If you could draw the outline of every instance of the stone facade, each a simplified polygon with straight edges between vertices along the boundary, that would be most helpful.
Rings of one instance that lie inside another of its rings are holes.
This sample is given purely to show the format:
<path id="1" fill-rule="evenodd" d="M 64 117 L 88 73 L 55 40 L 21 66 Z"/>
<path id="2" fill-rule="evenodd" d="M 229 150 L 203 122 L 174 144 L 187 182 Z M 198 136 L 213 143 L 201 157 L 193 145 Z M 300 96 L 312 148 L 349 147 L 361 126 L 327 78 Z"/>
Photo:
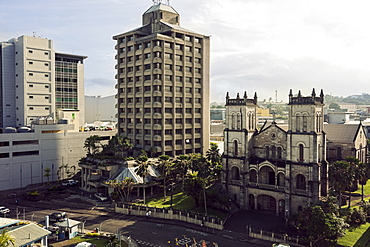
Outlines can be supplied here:
<path id="1" fill-rule="evenodd" d="M 245 93 L 243 97 L 238 96 L 232 100 L 227 93 L 226 102 L 226 109 L 225 150 L 223 158 L 223 169 L 224 173 L 223 184 L 227 194 L 231 197 L 233 201 L 243 209 L 254 209 L 274 211 L 278 215 L 287 217 L 291 214 L 296 213 L 309 203 L 316 201 L 322 196 L 326 196 L 327 190 L 326 136 L 323 130 L 323 92 L 317 97 L 314 89 L 310 97 L 303 97 L 300 92 L 294 98 L 291 90 L 289 96 L 289 122 L 287 130 L 278 126 L 274 121 L 270 124 L 265 124 L 261 129 L 257 129 L 257 94 L 251 100 Z"/>

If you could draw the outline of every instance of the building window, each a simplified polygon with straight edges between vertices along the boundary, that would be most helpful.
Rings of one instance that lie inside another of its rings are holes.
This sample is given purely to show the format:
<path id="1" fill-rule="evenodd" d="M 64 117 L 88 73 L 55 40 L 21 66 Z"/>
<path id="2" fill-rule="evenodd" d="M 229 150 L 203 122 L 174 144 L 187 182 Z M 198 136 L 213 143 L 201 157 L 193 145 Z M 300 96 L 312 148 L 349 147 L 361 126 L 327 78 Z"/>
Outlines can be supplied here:
<path id="1" fill-rule="evenodd" d="M 300 174 L 296 176 L 296 188 L 300 190 L 306 190 L 306 181 L 305 177 L 301 174 Z"/>
<path id="2" fill-rule="evenodd" d="M 298 146 L 299 150 L 299 157 L 298 161 L 301 162 L 305 161 L 304 160 L 304 148 L 303 144 L 299 144 Z"/>
<path id="3" fill-rule="evenodd" d="M 307 117 L 308 116 L 304 115 L 302 117 L 302 130 L 303 132 L 307 132 Z"/>
<path id="4" fill-rule="evenodd" d="M 296 114 L 296 131 L 299 132 L 300 132 L 300 114 Z"/>
<path id="5" fill-rule="evenodd" d="M 250 182 L 252 182 L 256 183 L 257 181 L 257 175 L 256 170 L 250 170 L 250 175 L 249 173 L 250 178 Z"/>
<path id="6" fill-rule="evenodd" d="M 238 141 L 236 140 L 234 140 L 234 156 L 237 156 L 238 154 Z"/>
<path id="7" fill-rule="evenodd" d="M 240 175 L 239 168 L 235 166 L 234 166 L 231 168 L 232 180 L 240 180 Z"/>
<path id="8" fill-rule="evenodd" d="M 265 149 L 265 156 L 267 160 L 269 158 L 269 154 L 270 150 L 269 146 L 266 146 Z"/>
<path id="9" fill-rule="evenodd" d="M 31 50 L 29 50 L 29 53 L 33 53 L 33 51 Z"/>

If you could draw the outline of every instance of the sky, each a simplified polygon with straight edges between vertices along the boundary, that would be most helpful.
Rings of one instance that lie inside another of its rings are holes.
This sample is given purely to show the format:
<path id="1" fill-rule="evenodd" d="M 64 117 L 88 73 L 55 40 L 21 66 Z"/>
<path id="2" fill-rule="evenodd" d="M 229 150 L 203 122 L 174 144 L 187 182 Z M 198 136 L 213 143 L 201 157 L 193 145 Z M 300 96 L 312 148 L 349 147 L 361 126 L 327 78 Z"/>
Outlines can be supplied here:
<path id="1" fill-rule="evenodd" d="M 310 95 L 314 87 L 318 93 L 322 88 L 325 94 L 344 97 L 369 92 L 370 80 L 370 16 L 367 12 L 370 8 L 370 1 L 365 0 L 217 0 L 170 0 L 170 4 L 180 15 L 181 26 L 185 28 L 211 37 L 211 102 L 224 103 L 227 91 L 234 98 L 238 92 L 242 95 L 246 92 L 251 98 L 256 91 L 259 100 L 287 101 L 290 88 L 295 95 L 300 90 L 304 96 Z M 85 94 L 107 96 L 116 94 L 115 83 L 115 43 L 112 37 L 141 26 L 142 14 L 153 5 L 153 1 L 147 0 L 31 0 L 0 0 L 0 42 L 23 35 L 43 37 L 54 40 L 54 48 L 58 52 L 89 56 L 85 61 Z"/>

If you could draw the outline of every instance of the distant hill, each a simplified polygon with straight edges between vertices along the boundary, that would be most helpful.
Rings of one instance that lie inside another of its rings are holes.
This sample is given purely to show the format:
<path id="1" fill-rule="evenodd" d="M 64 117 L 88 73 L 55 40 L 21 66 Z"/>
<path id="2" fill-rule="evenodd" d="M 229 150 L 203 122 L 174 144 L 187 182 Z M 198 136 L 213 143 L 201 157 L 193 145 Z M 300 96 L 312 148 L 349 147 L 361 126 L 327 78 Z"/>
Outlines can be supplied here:
<path id="1" fill-rule="evenodd" d="M 344 97 L 335 96 L 329 95 L 325 95 L 325 99 L 324 100 L 325 104 L 336 103 L 347 103 L 359 105 L 370 105 L 370 95 L 366 93 L 364 93 L 360 95 L 352 95 L 344 98 Z"/>

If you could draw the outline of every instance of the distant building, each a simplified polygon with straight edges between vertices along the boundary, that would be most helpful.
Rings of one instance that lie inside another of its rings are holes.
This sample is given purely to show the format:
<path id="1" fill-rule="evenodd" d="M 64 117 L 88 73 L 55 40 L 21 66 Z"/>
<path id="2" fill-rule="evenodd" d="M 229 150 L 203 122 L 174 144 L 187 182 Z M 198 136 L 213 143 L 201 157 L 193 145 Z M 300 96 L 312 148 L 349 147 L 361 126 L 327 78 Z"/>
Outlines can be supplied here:
<path id="1" fill-rule="evenodd" d="M 21 36 L 4 42 L 0 42 L 0 86 L 1 91 L 0 98 L 0 128 L 29 126 L 35 121 L 40 118 L 50 118 L 56 123 L 57 109 L 71 109 L 79 112 L 79 122 L 84 124 L 84 69 L 83 60 L 87 57 L 69 54 L 56 53 L 54 49 L 52 40 L 43 38 L 26 36 Z"/>
<path id="2" fill-rule="evenodd" d="M 211 122 L 213 120 L 225 120 L 226 118 L 226 109 L 222 108 L 211 108 L 210 111 L 210 118 Z"/>
<path id="3" fill-rule="evenodd" d="M 157 155 L 164 154 L 172 156 L 191 153 L 205 153 L 209 148 L 209 136 L 210 112 L 209 108 L 210 80 L 209 76 L 210 66 L 210 41 L 209 37 L 186 29 L 180 26 L 180 16 L 172 6 L 160 3 L 155 3 L 142 15 L 142 26 L 132 30 L 112 37 L 117 41 L 116 48 L 117 69 L 118 129 L 120 134 L 128 137 L 136 149 L 153 150 Z"/>
<path id="4" fill-rule="evenodd" d="M 117 122 L 117 109 L 116 107 L 117 101 L 116 97 L 113 95 L 111 96 L 102 97 L 100 96 L 85 96 L 85 123 L 91 124 L 97 121 L 106 122 Z"/>
<path id="5" fill-rule="evenodd" d="M 8 133 L 0 134 L 0 191 L 27 187 L 27 185 L 56 181 L 68 178 L 69 172 L 77 173 L 79 171 L 78 162 L 81 158 L 86 156 L 86 151 L 83 146 L 86 139 L 92 135 L 99 135 L 105 143 L 115 135 L 116 131 L 102 131 L 78 132 L 78 128 L 75 128 L 74 124 L 45 124 L 41 125 L 35 125 L 34 131 L 21 133 Z M 45 169 L 50 169 L 49 173 Z"/>

